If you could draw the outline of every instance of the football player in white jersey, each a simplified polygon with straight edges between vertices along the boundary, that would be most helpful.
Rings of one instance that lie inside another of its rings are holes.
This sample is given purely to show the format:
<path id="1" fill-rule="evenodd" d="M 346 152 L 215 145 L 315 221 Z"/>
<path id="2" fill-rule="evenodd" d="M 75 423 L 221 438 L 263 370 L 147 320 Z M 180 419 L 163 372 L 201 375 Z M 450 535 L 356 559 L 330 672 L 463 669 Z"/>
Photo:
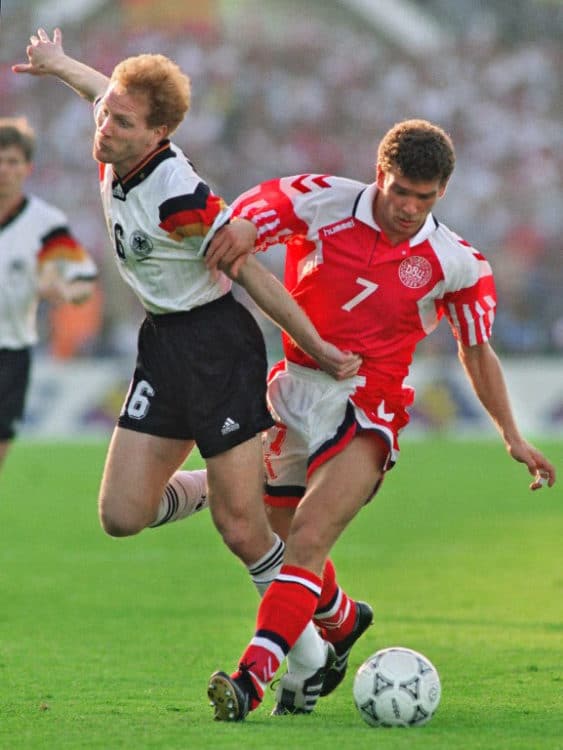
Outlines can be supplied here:
<path id="1" fill-rule="evenodd" d="M 93 103 L 96 127 L 92 154 L 99 164 L 102 203 L 119 270 L 147 311 L 139 335 L 137 366 L 107 456 L 98 502 L 102 527 L 112 536 L 124 536 L 185 516 L 208 501 L 213 519 L 226 544 L 246 565 L 259 592 L 263 592 L 279 568 L 285 545 L 270 528 L 264 507 L 261 433 L 273 424 L 265 399 L 267 367 L 264 340 L 252 316 L 230 293 L 231 282 L 222 272 L 209 272 L 199 252 L 202 240 L 225 204 L 195 171 L 188 158 L 169 139 L 190 107 L 190 81 L 177 65 L 162 55 L 139 55 L 120 62 L 109 77 L 64 54 L 60 29 L 56 29 L 52 38 L 41 28 L 27 46 L 28 62 L 14 65 L 13 72 L 55 76 Z M 275 277 L 256 262 L 246 263 L 237 278 L 259 305 L 335 378 L 346 378 L 356 372 L 361 358 L 340 350 L 319 337 L 311 322 Z M 311 623 L 306 629 L 310 636 L 303 660 L 325 661 L 330 653 Z M 207 472 L 188 472 L 179 469 L 196 444 L 206 463 Z"/>
<path id="2" fill-rule="evenodd" d="M 0 467 L 23 417 L 29 381 L 32 350 L 38 339 L 36 317 L 39 300 L 43 298 L 54 304 L 67 302 L 79 304 L 91 295 L 97 272 L 95 264 L 86 251 L 70 232 L 67 219 L 63 212 L 36 196 L 24 193 L 24 184 L 32 169 L 35 146 L 35 133 L 24 117 L 18 118 L 0 118 Z"/>
<path id="3" fill-rule="evenodd" d="M 244 193 L 231 206 L 232 223 L 219 229 L 206 254 L 210 268 L 221 258 L 240 263 L 245 254 L 282 242 L 286 245 L 285 282 L 323 335 L 339 347 L 359 352 L 363 361 L 356 378 L 340 383 L 331 382 L 292 341 L 284 337 L 285 360 L 270 373 L 268 396 L 276 421 L 264 444 L 268 480 L 266 497 L 273 526 L 287 541 L 283 567 L 261 601 L 255 632 L 234 673 L 216 672 L 210 679 L 209 694 L 217 720 L 237 721 L 260 704 L 265 687 L 311 617 L 334 645 L 338 659 L 329 669 L 321 692 L 326 695 L 342 679 L 350 649 L 356 637 L 366 605 L 351 601 L 336 585 L 329 554 L 338 537 L 373 494 L 399 454 L 398 436 L 409 420 L 407 411 L 415 392 L 404 383 L 418 342 L 433 331 L 445 315 L 458 344 L 459 357 L 470 383 L 497 428 L 511 457 L 524 465 L 532 476 L 531 490 L 555 483 L 555 469 L 545 456 L 522 437 L 514 417 L 499 360 L 489 342 L 497 302 L 492 271 L 483 255 L 438 221 L 430 211 L 444 193 L 455 163 L 453 144 L 442 128 L 423 120 L 409 120 L 393 126 L 379 144 L 375 181 L 370 185 L 328 175 L 298 175 L 268 181 Z M 278 684 L 276 713 L 291 712 L 303 707 L 311 686 L 291 675 L 291 667 Z"/>

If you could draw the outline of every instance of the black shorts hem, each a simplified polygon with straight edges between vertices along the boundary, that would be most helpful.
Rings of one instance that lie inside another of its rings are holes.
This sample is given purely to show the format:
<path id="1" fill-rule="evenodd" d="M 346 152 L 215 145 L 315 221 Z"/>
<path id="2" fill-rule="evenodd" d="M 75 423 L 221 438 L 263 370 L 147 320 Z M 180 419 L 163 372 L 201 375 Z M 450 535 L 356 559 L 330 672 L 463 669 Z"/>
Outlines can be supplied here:
<path id="1" fill-rule="evenodd" d="M 263 424 L 242 432 L 232 433 L 229 439 L 225 439 L 220 445 L 212 446 L 201 446 L 193 436 L 187 436 L 179 434 L 169 434 L 166 430 L 152 429 L 145 427 L 140 423 L 137 425 L 125 419 L 119 418 L 117 424 L 120 428 L 149 435 L 166 439 L 172 439 L 182 441 L 194 441 L 203 459 L 212 458 L 237 446 L 258 435 L 272 427 L 274 423 L 273 419 L 266 419 Z"/>
<path id="2" fill-rule="evenodd" d="M 212 458 L 233 448 L 251 439 L 272 427 L 274 423 L 273 421 L 267 421 L 263 426 L 256 428 L 252 431 L 240 432 L 233 433 L 230 439 L 223 442 L 221 446 L 211 447 L 213 446 L 203 447 L 198 444 L 198 448 L 202 457 L 206 459 Z"/>
<path id="3" fill-rule="evenodd" d="M 196 439 L 192 436 L 187 436 L 179 434 L 171 434 L 165 430 L 160 430 L 148 425 L 143 425 L 140 421 L 138 424 L 131 421 L 126 418 L 122 418 L 120 417 L 117 422 L 117 426 L 121 428 L 140 433 L 162 438 L 173 439 L 184 441 Z"/>

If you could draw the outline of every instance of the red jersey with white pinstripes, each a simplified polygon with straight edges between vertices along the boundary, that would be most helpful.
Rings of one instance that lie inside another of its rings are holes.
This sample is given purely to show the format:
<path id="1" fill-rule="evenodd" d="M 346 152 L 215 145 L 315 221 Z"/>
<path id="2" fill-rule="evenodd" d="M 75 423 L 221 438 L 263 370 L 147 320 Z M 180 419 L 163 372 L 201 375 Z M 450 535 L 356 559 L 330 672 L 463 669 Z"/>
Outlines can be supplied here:
<path id="1" fill-rule="evenodd" d="M 251 219 L 258 229 L 257 249 L 263 250 L 282 241 L 287 247 L 285 285 L 306 311 L 322 336 L 341 348 L 358 352 L 364 358 L 360 374 L 366 376 L 366 385 L 351 398 L 362 408 L 371 408 L 383 394 L 390 405 L 407 405 L 412 399 L 412 390 L 403 386 L 418 342 L 434 330 L 443 316 L 447 317 L 455 337 L 469 346 L 483 343 L 490 337 L 496 303 L 495 286 L 490 266 L 484 256 L 430 214 L 420 231 L 408 241 L 392 246 L 374 221 L 372 209 L 377 187 L 334 176 L 308 174 L 277 179 L 262 184 L 240 196 L 233 205 L 233 215 Z M 318 367 L 288 336 L 283 337 L 287 360 L 309 367 Z"/>

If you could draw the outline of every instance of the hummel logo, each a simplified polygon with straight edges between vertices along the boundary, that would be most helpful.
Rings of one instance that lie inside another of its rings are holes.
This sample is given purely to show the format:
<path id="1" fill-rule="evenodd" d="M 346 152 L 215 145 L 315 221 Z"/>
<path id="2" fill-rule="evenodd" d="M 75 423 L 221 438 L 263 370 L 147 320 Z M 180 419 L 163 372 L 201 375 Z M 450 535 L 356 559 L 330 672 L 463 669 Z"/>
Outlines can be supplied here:
<path id="1" fill-rule="evenodd" d="M 227 418 L 224 423 L 221 429 L 221 434 L 224 436 L 236 430 L 240 429 L 240 425 L 231 418 Z"/>

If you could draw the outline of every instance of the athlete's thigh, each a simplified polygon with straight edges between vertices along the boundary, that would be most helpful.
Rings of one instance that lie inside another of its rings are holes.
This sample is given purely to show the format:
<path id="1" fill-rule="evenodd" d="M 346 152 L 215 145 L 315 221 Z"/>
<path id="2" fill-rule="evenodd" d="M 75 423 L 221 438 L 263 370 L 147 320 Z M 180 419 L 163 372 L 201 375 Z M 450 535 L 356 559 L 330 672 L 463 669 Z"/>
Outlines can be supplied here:
<path id="1" fill-rule="evenodd" d="M 287 428 L 284 424 L 277 423 L 263 434 L 262 442 L 265 477 L 265 486 L 264 501 L 271 508 L 295 508 L 305 491 L 309 450 L 307 441 L 300 433 L 291 428 Z"/>
<path id="2" fill-rule="evenodd" d="M 262 499 L 263 493 L 263 474 L 261 442 L 259 436 L 255 436 L 221 453 L 206 459 L 210 506 L 214 515 L 224 512 L 237 516 L 245 516 L 251 513 L 266 517 Z"/>
<path id="3" fill-rule="evenodd" d="M 160 501 L 166 485 L 171 476 L 183 463 L 194 446 L 194 441 L 159 437 L 123 428 L 118 426 L 114 431 L 107 454 L 100 490 L 100 506 L 109 511 L 124 510 L 130 509 L 132 513 L 138 512 L 155 511 Z"/>
<path id="4" fill-rule="evenodd" d="M 266 433 L 264 440 L 264 461 L 267 480 L 265 501 L 272 507 L 296 507 L 305 491 L 308 474 L 315 469 L 317 464 L 342 449 L 356 431 L 353 410 L 348 398 L 355 388 L 354 382 L 336 382 L 325 373 L 286 362 L 283 366 L 276 366 L 271 373 L 268 386 L 268 396 L 277 424 Z"/>
<path id="5" fill-rule="evenodd" d="M 343 450 L 318 467 L 310 477 L 305 495 L 296 510 L 288 538 L 287 563 L 321 568 L 325 558 L 342 532 L 370 497 L 374 488 L 381 479 L 388 454 L 388 448 L 384 442 L 368 432 L 362 432 L 353 438 Z"/>
<path id="6" fill-rule="evenodd" d="M 273 538 L 263 502 L 263 474 L 260 438 L 256 436 L 222 453 L 206 460 L 210 508 L 215 525 L 229 548 L 247 565 L 253 564 L 271 549 Z"/>

